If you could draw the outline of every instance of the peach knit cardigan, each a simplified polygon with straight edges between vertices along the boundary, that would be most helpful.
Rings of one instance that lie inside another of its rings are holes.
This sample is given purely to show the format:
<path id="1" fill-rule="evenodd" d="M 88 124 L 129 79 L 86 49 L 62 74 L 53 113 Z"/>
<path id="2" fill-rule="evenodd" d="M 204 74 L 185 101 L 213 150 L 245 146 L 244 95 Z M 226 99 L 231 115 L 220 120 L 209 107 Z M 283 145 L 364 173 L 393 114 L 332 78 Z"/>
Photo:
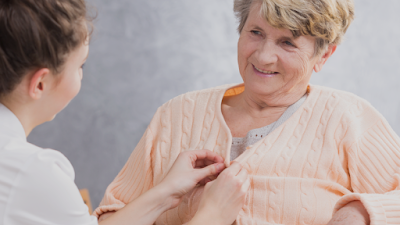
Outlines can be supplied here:
<path id="1" fill-rule="evenodd" d="M 303 104 L 287 121 L 261 140 L 252 146 L 236 159 L 248 169 L 251 175 L 251 187 L 247 194 L 246 201 L 236 220 L 236 224 L 284 224 L 288 225 L 301 224 L 326 224 L 331 218 L 334 212 L 352 200 L 360 200 L 366 208 L 371 218 L 371 224 L 400 224 L 400 173 L 400 140 L 384 118 L 366 101 L 350 93 L 311 85 L 309 95 Z M 124 167 L 107 189 L 103 200 L 95 212 L 97 216 L 105 212 L 119 209 L 161 181 L 181 151 L 199 149 L 209 149 L 225 157 L 228 166 L 232 137 L 221 112 L 221 102 L 224 96 L 240 93 L 244 89 L 243 85 L 226 85 L 214 88 L 187 93 L 170 100 L 158 109 L 147 129 Z M 199 186 L 185 196 L 179 206 L 162 214 L 155 224 L 182 224 L 190 220 L 197 209 L 203 188 Z"/>

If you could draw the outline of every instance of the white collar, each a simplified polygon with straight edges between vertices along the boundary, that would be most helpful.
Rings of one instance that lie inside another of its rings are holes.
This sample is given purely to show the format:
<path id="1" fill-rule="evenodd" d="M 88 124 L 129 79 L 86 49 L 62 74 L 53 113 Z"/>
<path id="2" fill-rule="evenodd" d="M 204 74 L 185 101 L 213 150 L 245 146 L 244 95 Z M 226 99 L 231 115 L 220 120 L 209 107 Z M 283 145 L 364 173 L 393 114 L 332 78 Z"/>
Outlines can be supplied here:
<path id="1" fill-rule="evenodd" d="M 3 136 L 8 136 L 14 138 L 22 139 L 26 142 L 26 135 L 23 127 L 21 123 L 17 117 L 6 107 L 2 104 L 0 102 L 0 135 Z"/>

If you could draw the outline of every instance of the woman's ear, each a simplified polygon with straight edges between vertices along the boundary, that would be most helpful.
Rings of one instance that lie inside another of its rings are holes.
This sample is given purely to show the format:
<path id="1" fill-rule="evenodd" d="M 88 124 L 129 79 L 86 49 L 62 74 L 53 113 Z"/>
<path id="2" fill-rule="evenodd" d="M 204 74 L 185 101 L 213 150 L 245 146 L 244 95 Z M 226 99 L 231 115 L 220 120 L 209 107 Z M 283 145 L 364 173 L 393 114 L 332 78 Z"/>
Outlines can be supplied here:
<path id="1" fill-rule="evenodd" d="M 333 53 L 336 51 L 337 45 L 329 45 L 327 49 L 323 54 L 316 64 L 314 66 L 314 71 L 318 73 L 322 68 L 323 66 Z"/>
<path id="2" fill-rule="evenodd" d="M 41 98 L 44 90 L 49 85 L 46 78 L 50 75 L 51 75 L 49 69 L 45 68 L 42 68 L 34 73 L 31 77 L 29 84 L 29 95 L 32 99 L 37 100 Z"/>

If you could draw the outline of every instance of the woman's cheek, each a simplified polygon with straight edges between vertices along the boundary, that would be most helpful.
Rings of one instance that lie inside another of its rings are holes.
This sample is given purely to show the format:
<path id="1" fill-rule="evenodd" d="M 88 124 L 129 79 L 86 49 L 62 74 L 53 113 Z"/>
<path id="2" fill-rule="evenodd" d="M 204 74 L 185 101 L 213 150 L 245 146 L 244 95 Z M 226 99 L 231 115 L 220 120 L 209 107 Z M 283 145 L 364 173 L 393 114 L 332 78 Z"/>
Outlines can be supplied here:
<path id="1" fill-rule="evenodd" d="M 294 67 L 296 71 L 297 70 L 295 73 L 298 80 L 301 80 L 308 75 L 309 71 L 310 60 L 308 56 L 300 53 L 296 53 L 296 55 L 293 65 L 297 65 Z"/>
<path id="2" fill-rule="evenodd" d="M 245 80 L 246 69 L 247 65 L 247 60 L 242 56 L 244 55 L 238 54 L 238 62 L 239 72 L 241 75 L 243 80 Z"/>
<path id="3" fill-rule="evenodd" d="M 244 51 L 243 47 L 240 43 L 240 42 L 239 40 L 238 49 L 238 64 L 240 73 L 242 73 L 244 68 L 243 69 L 244 65 L 245 61 L 246 61 L 244 55 Z"/>

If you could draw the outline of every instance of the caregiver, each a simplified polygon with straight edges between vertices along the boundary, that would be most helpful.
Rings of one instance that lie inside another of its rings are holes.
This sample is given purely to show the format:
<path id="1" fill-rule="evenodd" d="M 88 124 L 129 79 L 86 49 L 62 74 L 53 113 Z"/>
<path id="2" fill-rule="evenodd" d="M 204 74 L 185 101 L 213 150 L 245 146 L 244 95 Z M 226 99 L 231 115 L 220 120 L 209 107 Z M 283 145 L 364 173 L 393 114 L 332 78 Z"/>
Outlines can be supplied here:
<path id="1" fill-rule="evenodd" d="M 35 127 L 54 118 L 78 93 L 81 86 L 82 68 L 88 56 L 89 49 L 88 42 L 90 21 L 87 17 L 85 0 L 1 0 L 0 5 L 0 224 L 9 225 L 46 225 L 50 224 L 81 225 L 98 225 L 97 217 L 89 215 L 87 207 L 84 203 L 74 182 L 74 169 L 66 157 L 56 150 L 43 149 L 27 142 L 26 138 Z M 231 223 L 244 202 L 246 192 L 249 186 L 247 171 L 237 162 L 225 170 L 222 157 L 208 150 L 182 152 L 171 164 L 169 172 L 158 185 L 152 185 L 151 180 L 141 179 L 130 181 L 146 186 L 146 191 L 139 197 L 129 199 L 124 209 L 98 224 L 152 224 L 161 213 L 178 205 L 181 201 L 183 196 L 196 186 L 202 186 L 220 173 L 218 179 L 207 184 L 207 190 L 201 208 L 189 224 L 201 224 L 208 220 L 212 224 Z M 150 157 L 142 158 L 145 165 Z M 215 214 L 224 210 L 225 214 Z M 117 203 L 114 207 L 122 208 Z M 149 169 L 144 173 L 152 173 Z"/>

